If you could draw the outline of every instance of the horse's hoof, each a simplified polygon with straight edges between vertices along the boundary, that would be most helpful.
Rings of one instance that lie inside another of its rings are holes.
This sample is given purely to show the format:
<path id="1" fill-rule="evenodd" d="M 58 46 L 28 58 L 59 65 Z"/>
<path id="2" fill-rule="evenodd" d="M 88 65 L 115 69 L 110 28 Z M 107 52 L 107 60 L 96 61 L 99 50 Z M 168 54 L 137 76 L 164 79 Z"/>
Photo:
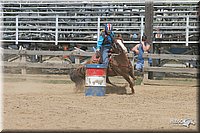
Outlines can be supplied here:
<path id="1" fill-rule="evenodd" d="M 130 92 L 132 93 L 128 93 L 127 95 L 134 95 L 136 93 L 134 92 Z"/>
<path id="2" fill-rule="evenodd" d="M 135 90 L 133 89 L 131 90 L 132 94 L 131 92 L 132 95 L 135 94 Z"/>

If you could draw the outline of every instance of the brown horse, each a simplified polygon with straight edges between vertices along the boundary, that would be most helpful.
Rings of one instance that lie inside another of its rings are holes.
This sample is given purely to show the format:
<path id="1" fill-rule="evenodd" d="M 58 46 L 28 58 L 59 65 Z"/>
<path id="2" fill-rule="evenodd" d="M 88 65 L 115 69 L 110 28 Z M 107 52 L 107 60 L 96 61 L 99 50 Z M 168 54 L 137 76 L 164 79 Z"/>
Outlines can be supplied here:
<path id="1" fill-rule="evenodd" d="M 121 76 L 128 82 L 132 92 L 131 94 L 134 94 L 134 87 L 133 89 L 134 83 L 135 77 L 134 77 L 132 64 L 128 58 L 127 54 L 117 41 L 119 39 L 114 39 L 114 43 L 112 45 L 112 52 L 110 56 L 110 60 L 108 69 L 107 70 L 107 77 L 106 82 L 113 85 L 110 81 L 108 77 L 111 76 Z M 83 89 L 85 80 L 85 73 L 86 69 L 85 66 L 81 66 L 76 69 L 72 70 L 70 73 L 70 77 L 73 82 L 75 82 L 76 87 L 76 91 Z M 97 52 L 96 54 L 92 56 L 92 58 L 85 64 L 97 64 L 101 63 L 101 54 Z"/>

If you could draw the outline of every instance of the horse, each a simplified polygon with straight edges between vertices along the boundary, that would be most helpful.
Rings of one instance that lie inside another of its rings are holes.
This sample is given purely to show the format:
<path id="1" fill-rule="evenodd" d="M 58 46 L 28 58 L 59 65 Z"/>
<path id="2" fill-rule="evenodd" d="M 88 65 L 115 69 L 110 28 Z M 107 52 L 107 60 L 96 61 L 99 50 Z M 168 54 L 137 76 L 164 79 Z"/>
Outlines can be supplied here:
<path id="1" fill-rule="evenodd" d="M 123 42 L 122 40 L 118 38 L 114 38 L 114 40 L 111 46 L 113 46 L 112 47 L 109 60 L 109 65 L 107 69 L 107 73 L 106 82 L 112 85 L 115 85 L 111 83 L 109 79 L 110 76 L 122 76 L 129 84 L 130 89 L 131 87 L 131 94 L 133 94 L 135 93 L 134 88 L 134 80 L 136 80 L 133 73 L 133 67 L 127 55 L 127 51 L 124 46 L 123 48 L 122 46 Z M 74 82 L 76 87 L 75 91 L 78 92 L 78 90 L 82 91 L 84 87 L 85 77 L 85 73 L 86 69 L 84 65 L 81 66 L 71 71 L 70 72 L 70 79 Z M 88 62 L 85 63 L 87 64 L 101 64 L 101 54 L 100 52 L 96 52 Z"/>

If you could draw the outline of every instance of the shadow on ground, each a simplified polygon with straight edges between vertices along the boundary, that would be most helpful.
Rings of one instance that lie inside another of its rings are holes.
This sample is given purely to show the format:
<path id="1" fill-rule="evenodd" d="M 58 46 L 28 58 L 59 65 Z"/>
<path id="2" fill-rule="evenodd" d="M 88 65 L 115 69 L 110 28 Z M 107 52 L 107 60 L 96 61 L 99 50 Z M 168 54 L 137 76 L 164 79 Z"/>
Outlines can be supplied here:
<path id="1" fill-rule="evenodd" d="M 119 94 L 120 95 L 127 94 L 126 89 L 127 86 L 126 85 L 122 86 L 114 85 L 115 86 L 111 85 L 107 85 L 106 88 L 106 94 Z"/>

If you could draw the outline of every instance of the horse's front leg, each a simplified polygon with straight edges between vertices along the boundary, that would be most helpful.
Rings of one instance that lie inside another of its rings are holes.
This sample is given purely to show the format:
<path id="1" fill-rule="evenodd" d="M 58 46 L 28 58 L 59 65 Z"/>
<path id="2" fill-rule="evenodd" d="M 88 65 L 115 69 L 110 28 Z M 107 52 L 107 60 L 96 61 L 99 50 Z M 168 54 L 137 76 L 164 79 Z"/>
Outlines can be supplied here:
<path id="1" fill-rule="evenodd" d="M 133 85 L 134 86 L 133 82 L 131 80 L 128 75 L 126 75 L 122 74 L 122 75 L 127 82 L 129 83 L 129 87 L 130 87 L 132 92 L 130 93 L 133 94 L 135 93 L 134 89 Z"/>

